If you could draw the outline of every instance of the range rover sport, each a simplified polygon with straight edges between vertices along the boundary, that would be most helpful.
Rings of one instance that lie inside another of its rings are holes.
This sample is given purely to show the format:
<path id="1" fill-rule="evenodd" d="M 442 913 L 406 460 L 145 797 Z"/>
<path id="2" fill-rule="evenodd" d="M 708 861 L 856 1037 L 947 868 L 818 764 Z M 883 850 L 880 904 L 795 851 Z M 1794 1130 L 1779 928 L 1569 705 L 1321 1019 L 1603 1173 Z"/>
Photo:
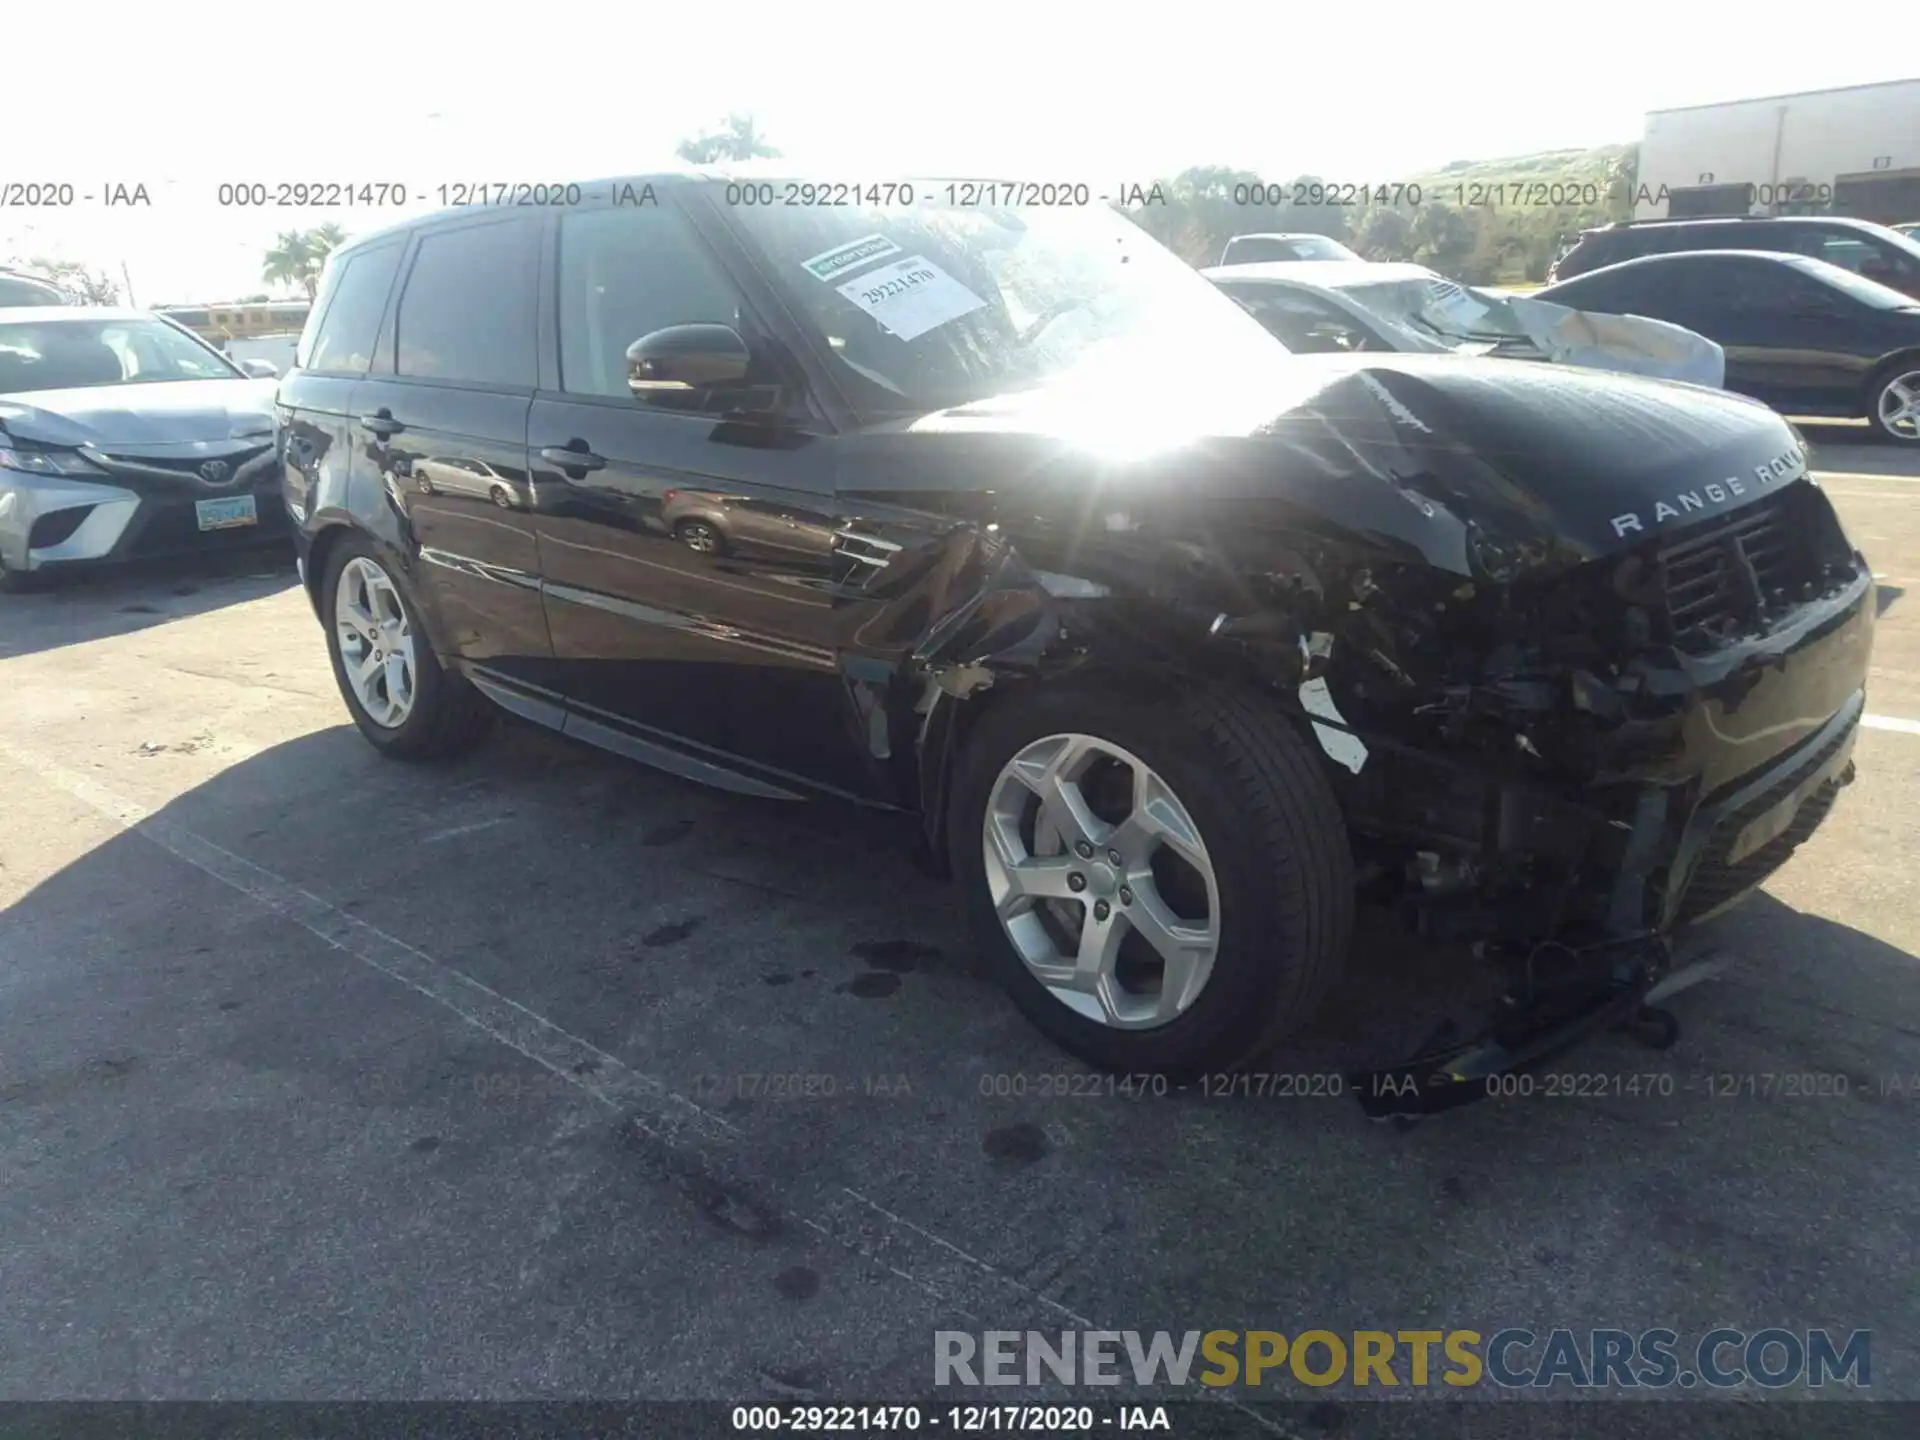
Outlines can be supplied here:
<path id="1" fill-rule="evenodd" d="M 447 212 L 358 239 L 334 252 L 275 417 L 304 576 L 352 720 L 382 754 L 421 759 L 474 743 L 496 707 L 698 780 L 760 797 L 831 797 L 918 814 L 930 854 L 956 877 L 985 955 L 1026 1016 L 1095 1066 L 1186 1074 L 1241 1064 L 1303 1025 L 1344 965 L 1359 883 L 1393 892 L 1428 936 L 1474 940 L 1511 975 L 1503 1016 L 1461 1056 L 1416 1056 L 1423 1073 L 1515 1065 L 1640 1008 L 1671 966 L 1670 937 L 1759 884 L 1817 826 L 1851 773 L 1875 611 L 1872 581 L 1786 423 L 1759 403 L 1705 389 L 1553 367 L 1414 355 L 1294 356 L 1204 279 L 1116 214 L 949 206 L 944 184 L 919 184 L 914 203 L 780 204 L 790 188 L 703 171 L 584 185 L 579 207 Z M 752 513 L 756 544 L 692 543 L 686 517 Z M 510 507 L 428 478 L 449 466 L 484 467 L 520 499 Z"/>

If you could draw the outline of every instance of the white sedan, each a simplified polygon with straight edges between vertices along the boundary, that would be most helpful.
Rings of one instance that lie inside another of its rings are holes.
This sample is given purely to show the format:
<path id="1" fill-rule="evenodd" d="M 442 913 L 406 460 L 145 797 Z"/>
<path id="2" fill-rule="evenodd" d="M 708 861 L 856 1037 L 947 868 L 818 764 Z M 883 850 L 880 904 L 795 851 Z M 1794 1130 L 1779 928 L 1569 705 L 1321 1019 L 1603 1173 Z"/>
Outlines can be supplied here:
<path id="1" fill-rule="evenodd" d="M 1419 265 L 1359 261 L 1236 265 L 1206 268 L 1201 273 L 1244 307 L 1290 349 L 1301 353 L 1371 351 L 1450 353 L 1541 360 L 1723 388 L 1726 362 L 1720 345 L 1683 327 L 1652 319 L 1585 312 L 1534 299 L 1463 286 Z"/>

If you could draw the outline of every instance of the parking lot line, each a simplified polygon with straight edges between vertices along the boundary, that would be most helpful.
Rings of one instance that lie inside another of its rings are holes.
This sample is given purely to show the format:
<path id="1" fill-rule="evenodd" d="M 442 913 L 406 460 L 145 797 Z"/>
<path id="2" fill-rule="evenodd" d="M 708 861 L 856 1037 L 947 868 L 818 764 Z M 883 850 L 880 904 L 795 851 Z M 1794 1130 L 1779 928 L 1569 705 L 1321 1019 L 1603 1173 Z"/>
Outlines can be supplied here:
<path id="1" fill-rule="evenodd" d="M 1 738 L 0 753 L 34 775 L 219 881 L 268 907 L 323 941 L 431 999 L 473 1026 L 628 1118 L 642 1130 L 670 1144 L 692 1146 L 730 1138 L 738 1132 L 733 1125 L 491 988 L 273 873 L 99 785 L 96 781 Z"/>
<path id="2" fill-rule="evenodd" d="M 1899 486 L 1920 486 L 1920 474 L 1875 474 L 1870 470 L 1821 470 L 1815 467 L 1811 477 L 1819 481 L 1821 490 L 1826 490 L 1826 481 L 1831 480 L 1885 480 Z"/>
<path id="3" fill-rule="evenodd" d="M 49 758 L 0 737 L 0 755 L 103 816 L 299 926 L 328 945 L 393 978 L 597 1100 L 661 1146 L 674 1171 L 670 1178 L 698 1204 L 711 1210 L 739 1206 L 730 1182 L 744 1167 L 731 1155 L 738 1128 L 506 996 L 287 880 Z M 780 1207 L 820 1236 L 880 1267 L 972 1322 L 1005 1314 L 1009 1297 L 1027 1306 L 1034 1325 L 1067 1319 L 1088 1330 L 1095 1324 L 1044 1292 L 850 1188 L 837 1185 L 817 1199 L 783 1195 Z M 1224 1391 L 1213 1390 L 1199 1398 L 1222 1401 L 1268 1434 L 1293 1435 L 1291 1430 Z M 747 1177 L 766 1193 L 795 1188 L 776 1177 Z"/>
<path id="4" fill-rule="evenodd" d="M 1897 717 L 1877 715 L 1869 713 L 1863 716 L 1861 722 L 1863 728 L 1920 735 L 1920 721 Z"/>

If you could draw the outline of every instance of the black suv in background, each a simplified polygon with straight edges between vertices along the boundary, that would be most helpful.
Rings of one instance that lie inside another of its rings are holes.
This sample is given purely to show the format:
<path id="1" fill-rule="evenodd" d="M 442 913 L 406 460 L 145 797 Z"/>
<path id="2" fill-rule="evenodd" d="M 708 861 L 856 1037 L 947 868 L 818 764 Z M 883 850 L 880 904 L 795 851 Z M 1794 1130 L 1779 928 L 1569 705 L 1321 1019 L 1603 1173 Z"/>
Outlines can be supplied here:
<path id="1" fill-rule="evenodd" d="M 1753 250 L 1804 255 L 1837 265 L 1908 295 L 1920 297 L 1920 242 L 1881 225 L 1844 216 L 1791 216 L 1628 222 L 1585 231 L 1549 270 L 1548 283 L 1558 283 L 1606 266 L 1650 255 L 1705 250 Z"/>
<path id="2" fill-rule="evenodd" d="M 450 753 L 476 740 L 495 707 L 706 783 L 765 798 L 836 797 L 915 815 L 926 852 L 956 875 L 986 960 L 1031 1021 L 1079 1056 L 1119 1071 L 1196 1073 L 1246 1062 L 1309 1020 L 1344 965 L 1361 872 L 1438 936 L 1481 939 L 1510 984 L 1483 1037 L 1463 1031 L 1462 1060 L 1423 1055 L 1419 1076 L 1456 1075 L 1455 1096 L 1485 1095 L 1485 1075 L 1635 1012 L 1672 963 L 1666 937 L 1745 894 L 1812 832 L 1849 778 L 1875 612 L 1872 582 L 1783 419 L 1745 398 L 1633 377 L 1452 356 L 1295 356 L 1202 276 L 1115 212 L 967 205 L 946 181 L 884 187 L 919 199 L 804 204 L 844 187 L 698 173 L 582 184 L 577 207 L 459 210 L 406 223 L 335 250 L 276 412 L 304 577 L 349 714 L 375 748 L 399 759 Z M 434 479 L 464 465 L 499 480 L 516 504 Z"/>

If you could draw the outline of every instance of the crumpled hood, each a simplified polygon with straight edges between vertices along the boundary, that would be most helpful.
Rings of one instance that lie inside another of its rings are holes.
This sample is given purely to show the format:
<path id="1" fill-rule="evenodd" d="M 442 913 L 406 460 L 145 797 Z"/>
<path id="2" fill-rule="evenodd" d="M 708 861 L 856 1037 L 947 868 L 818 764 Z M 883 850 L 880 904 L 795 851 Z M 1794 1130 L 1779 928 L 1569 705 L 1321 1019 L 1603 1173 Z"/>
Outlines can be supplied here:
<path id="1" fill-rule="evenodd" d="M 110 450 L 117 446 L 147 446 L 236 439 L 271 434 L 274 380 L 235 379 L 123 384 L 0 395 L 0 427 L 15 438 L 56 446 L 89 446 Z"/>
<path id="2" fill-rule="evenodd" d="M 1788 423 L 1758 402 L 1707 388 L 1590 370 L 1453 356 L 1282 356 L 1275 363 L 1226 377 L 1140 376 L 1123 389 L 1080 374 L 1058 384 L 933 413 L 905 426 L 906 434 L 1045 439 L 1055 443 L 1022 467 L 1058 480 L 1076 474 L 1116 490 L 1142 487 L 1166 502 L 1268 499 L 1401 548 L 1413 547 L 1433 565 L 1476 575 L 1474 552 L 1489 545 L 1508 551 L 1523 568 L 1578 563 L 1742 505 L 1805 474 L 1805 458 Z M 935 463 L 926 481 L 906 481 L 907 488 L 927 488 L 946 467 Z"/>

